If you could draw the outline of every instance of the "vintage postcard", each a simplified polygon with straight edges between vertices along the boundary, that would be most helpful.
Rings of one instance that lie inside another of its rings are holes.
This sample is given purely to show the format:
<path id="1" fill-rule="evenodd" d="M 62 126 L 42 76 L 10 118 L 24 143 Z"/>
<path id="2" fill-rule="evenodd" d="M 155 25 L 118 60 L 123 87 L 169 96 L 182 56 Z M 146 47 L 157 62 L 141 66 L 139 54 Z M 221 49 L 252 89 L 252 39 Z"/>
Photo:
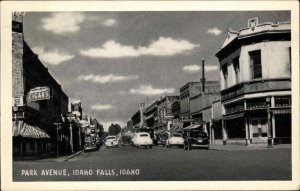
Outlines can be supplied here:
<path id="1" fill-rule="evenodd" d="M 64 1 L 60 2 L 22 1 L 3 1 L 1 7 L 1 186 L 3 190 L 226 190 L 248 190 L 263 189 L 296 190 L 300 188 L 299 175 L 299 1 L 211 1 L 110 1 Z"/>

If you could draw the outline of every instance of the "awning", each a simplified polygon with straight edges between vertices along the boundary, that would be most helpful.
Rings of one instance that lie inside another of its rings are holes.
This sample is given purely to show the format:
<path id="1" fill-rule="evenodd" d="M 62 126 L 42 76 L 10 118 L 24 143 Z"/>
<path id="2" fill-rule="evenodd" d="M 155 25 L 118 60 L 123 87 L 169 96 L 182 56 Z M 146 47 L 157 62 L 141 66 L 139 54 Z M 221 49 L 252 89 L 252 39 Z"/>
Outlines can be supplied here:
<path id="1" fill-rule="evenodd" d="M 50 136 L 43 130 L 35 126 L 32 126 L 27 124 L 22 121 L 19 121 L 19 123 L 17 125 L 13 124 L 13 136 L 16 137 L 18 136 L 32 138 L 50 138 Z"/>
<path id="2" fill-rule="evenodd" d="M 176 132 L 180 132 L 184 129 L 182 127 L 175 125 L 177 126 L 172 127 L 168 132 L 172 133 Z"/>
<path id="3" fill-rule="evenodd" d="M 243 117 L 244 115 L 244 113 L 239 113 L 237 114 L 230 115 L 224 116 L 221 118 L 224 120 L 229 120 Z"/>
<path id="4" fill-rule="evenodd" d="M 186 130 L 190 130 L 199 128 L 201 125 L 199 124 L 196 124 L 189 126 L 183 129 Z"/>
<path id="5" fill-rule="evenodd" d="M 167 132 L 167 129 L 163 129 L 163 130 L 156 131 L 153 133 L 158 134 L 162 134 Z"/>
<path id="6" fill-rule="evenodd" d="M 276 110 L 271 111 L 275 114 L 291 114 L 291 109 L 278 109 Z"/>

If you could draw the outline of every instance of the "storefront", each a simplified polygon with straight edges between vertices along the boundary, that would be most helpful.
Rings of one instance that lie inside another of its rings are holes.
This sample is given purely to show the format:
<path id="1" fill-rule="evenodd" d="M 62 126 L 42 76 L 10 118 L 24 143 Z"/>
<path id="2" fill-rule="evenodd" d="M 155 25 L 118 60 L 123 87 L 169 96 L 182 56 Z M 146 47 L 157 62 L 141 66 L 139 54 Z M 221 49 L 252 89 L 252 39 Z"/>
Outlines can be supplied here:
<path id="1" fill-rule="evenodd" d="M 27 123 L 23 121 L 15 121 L 13 124 L 13 155 L 16 156 L 21 156 L 41 154 L 46 153 L 52 150 L 54 146 L 50 136 L 43 130 L 37 126 L 30 124 Z"/>

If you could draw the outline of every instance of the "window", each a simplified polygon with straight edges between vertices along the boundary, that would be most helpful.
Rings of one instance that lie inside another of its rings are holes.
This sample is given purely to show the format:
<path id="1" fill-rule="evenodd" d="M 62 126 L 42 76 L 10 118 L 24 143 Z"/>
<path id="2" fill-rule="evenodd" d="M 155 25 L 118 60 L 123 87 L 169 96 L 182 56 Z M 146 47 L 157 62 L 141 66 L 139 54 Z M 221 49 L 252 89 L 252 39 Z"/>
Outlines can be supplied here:
<path id="1" fill-rule="evenodd" d="M 227 64 L 224 64 L 222 67 L 222 71 L 224 78 L 224 87 L 227 87 L 227 85 L 228 73 Z"/>
<path id="2" fill-rule="evenodd" d="M 289 71 L 291 76 L 291 47 L 289 47 L 289 68 L 290 70 Z"/>
<path id="3" fill-rule="evenodd" d="M 239 57 L 237 57 L 233 59 L 233 64 L 235 72 L 236 80 L 237 84 L 240 80 L 239 77 L 240 70 L 239 61 Z"/>
<path id="4" fill-rule="evenodd" d="M 261 58 L 261 52 L 260 50 L 256 50 L 256 51 L 249 52 L 250 60 L 250 65 L 252 73 L 252 79 L 262 78 L 260 77 L 262 77 L 262 73 Z"/>

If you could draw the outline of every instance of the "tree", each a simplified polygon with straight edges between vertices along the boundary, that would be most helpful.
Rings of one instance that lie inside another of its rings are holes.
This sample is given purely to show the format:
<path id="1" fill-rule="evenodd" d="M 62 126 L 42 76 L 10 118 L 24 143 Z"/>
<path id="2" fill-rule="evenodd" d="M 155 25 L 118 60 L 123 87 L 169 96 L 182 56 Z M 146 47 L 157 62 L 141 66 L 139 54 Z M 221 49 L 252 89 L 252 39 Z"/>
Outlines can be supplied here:
<path id="1" fill-rule="evenodd" d="M 113 123 L 109 126 L 108 130 L 109 134 L 113 135 L 117 135 L 121 132 L 121 128 L 119 124 L 113 124 Z"/>

